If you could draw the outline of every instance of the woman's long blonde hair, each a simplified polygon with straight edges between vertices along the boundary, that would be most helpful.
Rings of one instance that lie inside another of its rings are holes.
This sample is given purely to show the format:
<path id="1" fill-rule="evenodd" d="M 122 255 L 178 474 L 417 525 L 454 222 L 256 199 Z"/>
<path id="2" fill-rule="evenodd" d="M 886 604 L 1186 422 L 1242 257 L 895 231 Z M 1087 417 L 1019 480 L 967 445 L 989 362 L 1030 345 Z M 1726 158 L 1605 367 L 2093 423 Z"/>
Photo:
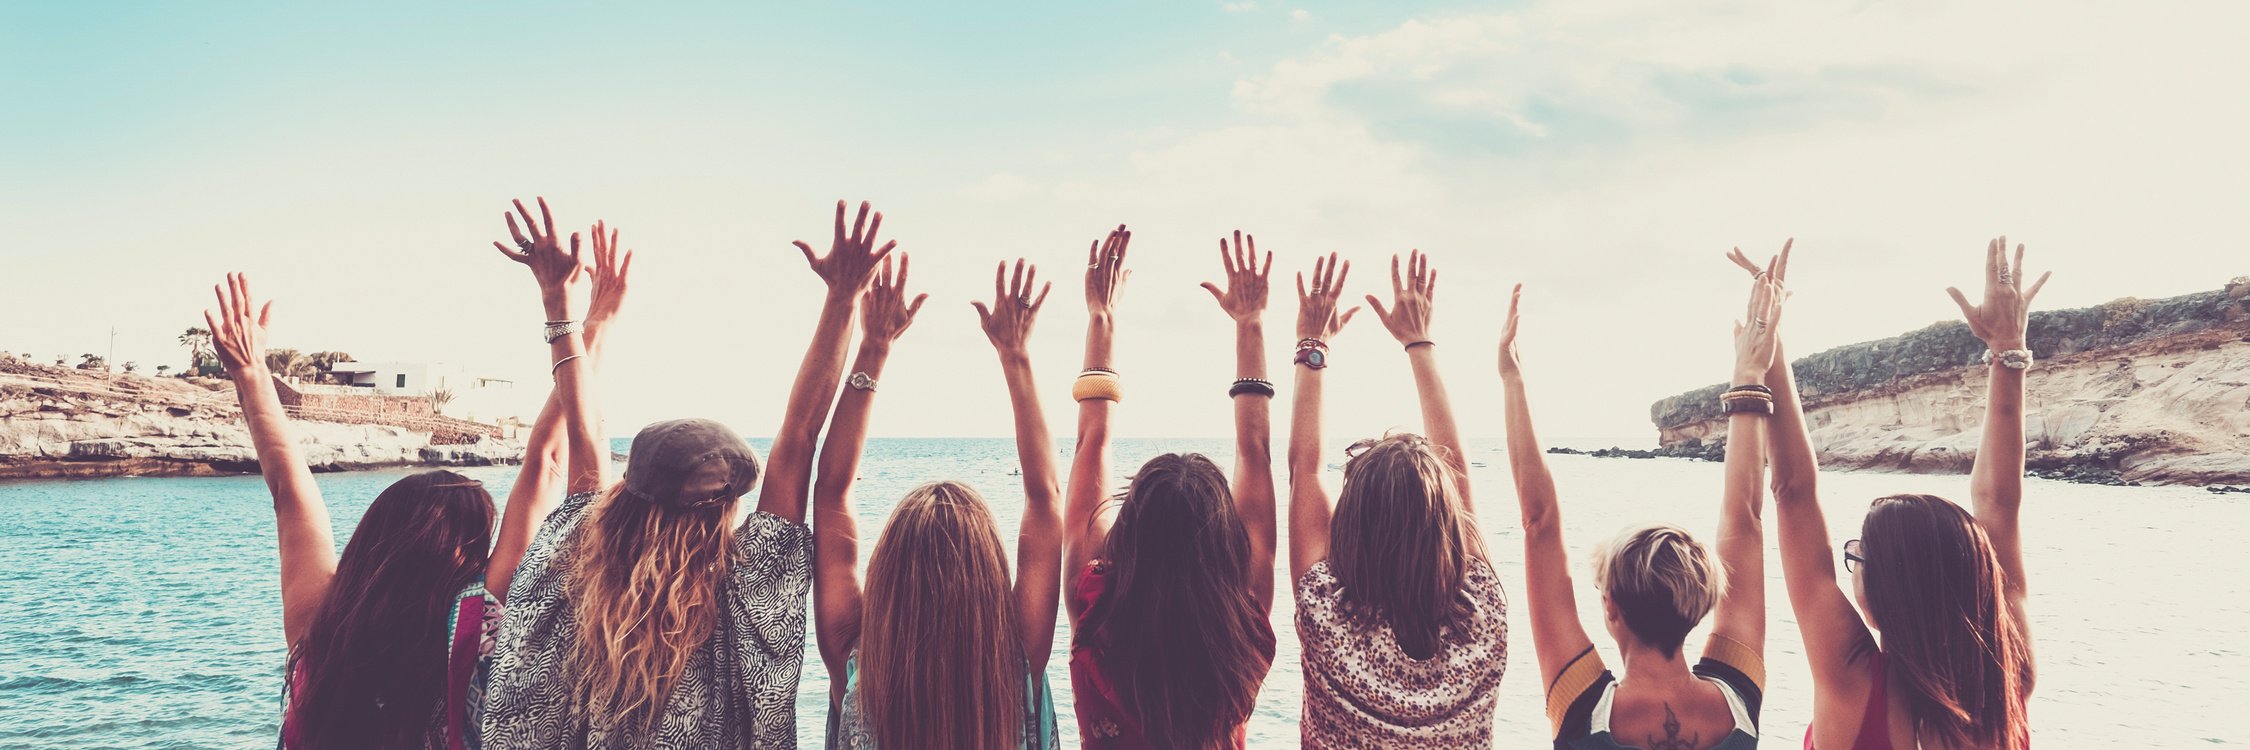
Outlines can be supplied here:
<path id="1" fill-rule="evenodd" d="M 878 744 L 889 747 L 989 749 L 1018 747 L 1022 742 L 1027 674 L 1008 561 L 997 527 L 982 498 L 971 487 L 955 482 L 936 482 L 911 490 L 893 512 L 870 558 L 857 666 L 861 716 Z"/>
<path id="2" fill-rule="evenodd" d="M 623 483 L 611 487 L 598 499 L 578 537 L 579 556 L 573 575 L 578 636 L 568 673 L 580 680 L 575 688 L 580 704 L 593 714 L 612 717 L 618 726 L 653 730 L 691 655 L 716 632 L 730 563 L 731 520 L 737 499 L 698 505 L 660 505 L 623 489 Z"/>

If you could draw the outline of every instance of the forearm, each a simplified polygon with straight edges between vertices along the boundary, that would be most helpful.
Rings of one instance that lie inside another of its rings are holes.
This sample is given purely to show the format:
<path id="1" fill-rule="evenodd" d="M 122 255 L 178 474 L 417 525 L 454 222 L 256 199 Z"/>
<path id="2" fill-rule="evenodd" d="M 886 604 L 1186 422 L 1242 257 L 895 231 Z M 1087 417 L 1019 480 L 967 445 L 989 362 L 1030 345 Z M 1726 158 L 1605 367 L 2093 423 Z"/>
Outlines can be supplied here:
<path id="1" fill-rule="evenodd" d="M 236 370 L 232 376 L 260 470 L 274 502 L 277 516 L 316 518 L 325 529 L 327 514 L 316 485 L 294 438 L 286 412 L 273 386 L 271 373 L 261 363 Z"/>
<path id="2" fill-rule="evenodd" d="M 1020 354 L 1003 355 L 1002 366 L 1014 421 L 1015 440 L 1027 499 L 1025 521 L 1027 534 L 1034 517 L 1051 520 L 1059 526 L 1060 518 L 1058 504 L 1059 488 L 1053 439 L 1038 397 L 1035 377 L 1028 356 Z"/>
<path id="3" fill-rule="evenodd" d="M 818 458 L 818 471 L 813 493 L 813 528 L 815 540 L 815 612 L 819 649 L 831 672 L 840 675 L 857 641 L 862 594 L 857 568 L 858 533 L 851 492 L 864 451 L 875 390 L 844 389 L 838 397 L 832 419 Z M 850 368 L 879 379 L 888 354 L 888 344 L 863 342 Z"/>
<path id="4" fill-rule="evenodd" d="M 1015 591 L 1023 650 L 1033 669 L 1043 669 L 1051 652 L 1062 586 L 1064 520 L 1060 513 L 1060 489 L 1055 465 L 1054 444 L 1039 401 L 1031 362 L 1022 352 L 1003 353 L 1002 367 L 1015 424 L 1015 436 L 1026 501 L 1017 540 Z"/>
<path id="5" fill-rule="evenodd" d="M 1254 395 L 1232 398 L 1237 446 L 1237 461 L 1234 494 L 1238 508 L 1245 516 L 1260 515 L 1269 532 L 1273 522 L 1273 484 L 1271 445 L 1271 399 Z M 1236 370 L 1238 378 L 1268 380 L 1264 336 L 1261 324 L 1253 320 L 1237 325 Z"/>
<path id="6" fill-rule="evenodd" d="M 1715 551 L 1726 572 L 1726 584 L 1713 617 L 1715 635 L 1723 635 L 1751 648 L 1762 649 L 1765 630 L 1765 586 L 1762 509 L 1767 417 L 1749 413 L 1731 415 L 1723 474 L 1722 510 Z"/>
<path id="7" fill-rule="evenodd" d="M 825 520 L 827 513 L 841 511 L 849 515 L 844 499 L 856 478 L 857 468 L 863 455 L 875 391 L 847 388 L 837 396 L 829 429 L 819 453 L 814 498 L 815 507 L 822 514 L 818 520 Z M 888 355 L 888 344 L 863 342 L 851 365 L 851 371 L 864 373 L 879 380 Z"/>
<path id="8" fill-rule="evenodd" d="M 1980 446 L 1975 459 L 1971 478 L 1977 501 L 1991 503 L 2000 508 L 2011 509 L 2020 503 L 2022 478 L 2025 470 L 2024 409 L 2025 371 L 2005 366 L 1996 362 L 1990 366 L 1986 413 Z"/>
<path id="9" fill-rule="evenodd" d="M 489 554 L 486 578 L 487 589 L 504 604 L 515 571 L 536 529 L 561 499 L 555 489 L 560 481 L 563 418 L 559 395 L 551 391 L 527 437 L 525 455 L 516 480 L 508 494 L 500 528 Z"/>
<path id="10" fill-rule="evenodd" d="M 570 460 L 569 487 L 571 492 L 588 492 L 600 489 L 607 460 L 598 438 L 599 427 L 591 384 L 591 369 L 585 357 L 587 350 L 580 334 L 573 333 L 550 340 L 550 361 L 558 364 L 550 368 L 555 381 L 555 393 L 563 410 L 565 425 L 564 436 Z M 569 315 L 570 304 L 566 294 L 558 289 L 543 290 L 542 300 L 547 320 L 566 320 Z"/>
<path id="11" fill-rule="evenodd" d="M 1438 370 L 1434 345 L 1419 345 L 1407 350 L 1414 377 L 1427 438 L 1446 453 L 1445 459 L 1453 466 L 1458 482 L 1458 490 L 1465 505 L 1472 507 L 1467 469 L 1466 455 L 1446 390 Z"/>
<path id="12" fill-rule="evenodd" d="M 805 514 L 805 495 L 814 456 L 814 442 L 837 391 L 850 338 L 849 330 L 854 313 L 854 298 L 850 295 L 831 293 L 827 298 L 790 391 L 781 426 L 776 433 L 769 458 L 767 476 L 760 494 L 759 509 L 789 520 L 802 521 Z"/>
<path id="13" fill-rule="evenodd" d="M 1817 505 L 1817 457 L 1809 433 L 1792 368 L 1783 353 L 1777 349 L 1774 366 L 1765 375 L 1765 384 L 1773 391 L 1774 411 L 1766 425 L 1772 472 L 1772 484 L 1777 511 L 1794 504 Z"/>
<path id="14" fill-rule="evenodd" d="M 1330 498 L 1322 483 L 1320 454 L 1322 439 L 1321 410 L 1323 375 L 1310 367 L 1298 366 L 1293 397 L 1291 434 L 1288 455 L 1291 502 L 1289 536 L 1292 580 L 1298 580 L 1314 565 L 1327 557 L 1333 509 Z"/>
<path id="15" fill-rule="evenodd" d="M 1503 375 L 1503 389 L 1507 452 L 1519 502 L 1523 527 L 1528 535 L 1555 534 L 1559 537 L 1559 510 L 1554 483 L 1531 419 L 1526 386 L 1518 374 Z"/>
<path id="16" fill-rule="evenodd" d="M 1109 421 L 1115 402 L 1100 399 L 1080 401 L 1073 463 L 1069 486 L 1068 512 L 1065 519 L 1068 532 L 1074 536 L 1090 529 L 1101 502 L 1106 497 L 1110 458 Z M 1111 358 L 1112 325 L 1107 316 L 1098 314 L 1090 318 L 1086 336 L 1084 366 L 1089 369 L 1097 368 L 1112 369 Z"/>

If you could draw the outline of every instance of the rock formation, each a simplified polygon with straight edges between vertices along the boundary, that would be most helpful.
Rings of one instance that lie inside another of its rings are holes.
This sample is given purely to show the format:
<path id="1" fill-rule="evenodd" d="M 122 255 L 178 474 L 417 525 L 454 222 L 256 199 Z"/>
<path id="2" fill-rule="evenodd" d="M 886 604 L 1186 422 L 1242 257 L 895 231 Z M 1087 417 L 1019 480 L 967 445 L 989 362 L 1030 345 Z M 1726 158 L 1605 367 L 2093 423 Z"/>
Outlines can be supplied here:
<path id="1" fill-rule="evenodd" d="M 2219 290 L 2160 300 L 2122 299 L 2091 308 L 2033 313 L 2029 343 L 2040 361 L 2027 377 L 2026 438 L 2033 473 L 2076 480 L 2181 484 L 2250 484 L 2250 277 L 2241 277 Z M 1983 417 L 1987 369 L 1980 363 L 1986 349 L 1961 322 L 1946 322 L 1893 338 L 1842 347 L 1793 361 L 1823 466 L 1939 473 L 1968 471 L 1973 461 Z M 1724 439 L 1726 423 L 1718 409 L 1723 383 L 1658 401 L 1651 410 L 1664 452 L 1709 455 Z"/>

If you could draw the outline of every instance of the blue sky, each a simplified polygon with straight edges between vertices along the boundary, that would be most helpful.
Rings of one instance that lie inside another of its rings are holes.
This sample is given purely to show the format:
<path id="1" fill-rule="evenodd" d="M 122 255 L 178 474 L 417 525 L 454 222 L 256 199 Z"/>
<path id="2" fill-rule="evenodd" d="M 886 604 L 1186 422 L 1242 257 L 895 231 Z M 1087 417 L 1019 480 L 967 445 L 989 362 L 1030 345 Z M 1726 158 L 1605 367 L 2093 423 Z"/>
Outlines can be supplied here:
<path id="1" fill-rule="evenodd" d="M 1983 240 L 2002 231 L 2031 245 L 2033 266 L 2059 271 L 2040 303 L 2064 307 L 2209 289 L 2248 271 L 2235 230 L 2250 153 L 2239 136 L 2250 58 L 2225 31 L 2250 25 L 2239 3 L 2165 3 L 2162 12 L 2095 3 L 1940 2 L 1256 3 L 948 5 L 391 5 L 15 3 L 0 12 L 0 349 L 50 356 L 102 350 L 115 325 L 119 360 L 183 362 L 171 338 L 194 321 L 221 273 L 242 269 L 278 307 L 277 346 L 347 350 L 371 360 L 440 359 L 544 385 L 531 284 L 488 249 L 508 198 L 548 195 L 566 224 L 612 220 L 641 255 L 634 298 L 605 382 L 614 433 L 657 418 L 708 413 L 764 433 L 808 329 L 818 286 L 787 241 L 820 238 L 835 198 L 874 199 L 934 300 L 894 357 L 885 392 L 909 407 L 878 411 L 877 430 L 894 435 L 1000 435 L 1008 428 L 995 369 L 967 306 L 994 261 L 1028 254 L 1063 286 L 1037 340 L 1058 419 L 1081 327 L 1071 257 L 1107 225 L 1133 223 L 1138 261 L 1119 357 L 1141 392 L 1211 396 L 1140 400 L 1121 426 L 1134 435 L 1223 435 L 1229 328 L 1195 283 L 1215 276 L 1215 238 L 1247 228 L 1292 271 L 1330 249 L 1354 258 L 1369 292 L 1390 252 L 1430 250 L 1448 279 L 1438 330 L 1469 431 L 1498 434 L 1489 351 L 1507 283 L 1531 285 L 1526 354 L 1549 433 L 1646 438 L 1648 402 L 1722 378 L 1739 283 L 1717 259 L 1732 244 L 1765 253 L 1793 234 L 1802 252 L 1789 342 L 1800 352 L 1890 335 L 1955 315 L 1942 287 L 1974 282 Z M 1347 331 L 1335 430 L 1364 433 L 1413 423 L 1402 362 L 1370 318 Z M 1285 345 L 1294 302 L 1279 294 L 1268 325 Z"/>

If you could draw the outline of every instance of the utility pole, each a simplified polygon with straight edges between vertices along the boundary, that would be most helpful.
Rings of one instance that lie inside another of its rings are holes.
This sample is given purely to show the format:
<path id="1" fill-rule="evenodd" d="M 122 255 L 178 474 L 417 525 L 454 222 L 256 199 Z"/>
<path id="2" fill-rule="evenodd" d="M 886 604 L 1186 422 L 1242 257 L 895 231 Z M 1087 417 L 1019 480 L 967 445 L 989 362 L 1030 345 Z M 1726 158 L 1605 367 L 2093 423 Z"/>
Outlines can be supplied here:
<path id="1" fill-rule="evenodd" d="M 110 330 L 108 353 L 104 360 L 105 370 L 105 375 L 114 374 L 114 347 L 117 330 L 113 325 Z"/>

